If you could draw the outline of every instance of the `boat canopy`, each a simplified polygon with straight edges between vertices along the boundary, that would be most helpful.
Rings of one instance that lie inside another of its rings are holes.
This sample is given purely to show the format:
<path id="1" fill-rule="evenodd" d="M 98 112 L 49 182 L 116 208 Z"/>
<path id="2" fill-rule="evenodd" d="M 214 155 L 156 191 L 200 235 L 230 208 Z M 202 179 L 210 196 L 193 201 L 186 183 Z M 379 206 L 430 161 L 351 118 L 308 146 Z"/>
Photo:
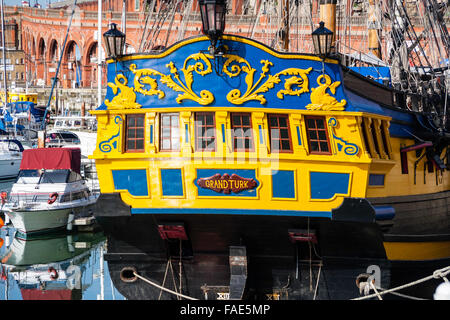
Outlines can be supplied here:
<path id="1" fill-rule="evenodd" d="M 37 148 L 35 149 L 30 149 L 24 150 L 20 168 L 22 170 L 56 169 L 70 169 L 80 174 L 81 152 L 80 148 Z"/>

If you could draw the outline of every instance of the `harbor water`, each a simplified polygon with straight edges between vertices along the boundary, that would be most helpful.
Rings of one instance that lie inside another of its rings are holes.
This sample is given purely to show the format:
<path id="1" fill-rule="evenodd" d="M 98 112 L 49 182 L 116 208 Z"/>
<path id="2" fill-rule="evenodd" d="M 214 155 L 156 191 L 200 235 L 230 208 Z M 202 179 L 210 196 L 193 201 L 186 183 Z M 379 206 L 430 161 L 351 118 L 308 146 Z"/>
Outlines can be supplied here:
<path id="1" fill-rule="evenodd" d="M 116 287 L 111 278 L 108 261 L 103 258 L 108 252 L 108 245 L 106 237 L 101 229 L 91 232 L 63 232 L 46 234 L 26 240 L 17 236 L 13 225 L 10 223 L 0 228 L 0 255 L 1 259 L 0 268 L 1 275 L 0 284 L 0 300 L 108 300 L 149 299 L 145 295 L 128 297 L 124 296 Z M 436 262 L 412 264 L 405 265 L 401 264 L 391 266 L 388 276 L 382 269 L 378 274 L 379 279 L 374 279 L 381 284 L 389 283 L 389 289 L 410 283 L 428 276 L 438 269 L 450 265 L 450 260 Z M 432 300 L 436 289 L 443 281 L 439 277 L 389 294 L 383 295 L 382 300 Z M 0 191 L 9 191 L 15 179 L 0 181 Z M 311 270 L 300 270 L 302 282 L 312 283 L 309 277 Z M 321 293 L 314 297 L 320 300 L 326 299 L 326 295 Z M 317 279 L 317 269 L 311 275 L 313 280 Z M 148 283 L 141 281 L 142 286 L 150 287 Z M 370 298 L 376 301 L 382 296 Z M 365 296 L 362 294 L 353 298 L 360 298 Z M 378 266 L 373 266 L 372 270 L 366 271 L 374 271 Z M 350 286 L 356 285 L 351 282 Z M 5 218 L 2 212 L 1 217 Z"/>
<path id="2" fill-rule="evenodd" d="M 53 233 L 29 240 L 20 239 L 16 237 L 16 230 L 9 224 L 0 228 L 0 255 L 2 259 L 0 265 L 1 278 L 0 283 L 0 300 L 121 300 L 125 299 L 112 284 L 109 274 L 108 266 L 103 257 L 106 247 L 106 239 L 102 231 L 81 233 Z M 0 181 L 0 190 L 9 191 L 15 179 Z"/>

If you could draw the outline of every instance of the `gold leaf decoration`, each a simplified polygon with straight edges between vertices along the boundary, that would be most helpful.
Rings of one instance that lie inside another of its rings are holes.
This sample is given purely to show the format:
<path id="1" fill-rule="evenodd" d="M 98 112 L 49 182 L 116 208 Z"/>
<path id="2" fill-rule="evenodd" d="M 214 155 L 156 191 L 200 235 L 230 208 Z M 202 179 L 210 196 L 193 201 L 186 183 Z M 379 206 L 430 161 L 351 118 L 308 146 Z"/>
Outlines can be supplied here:
<path id="1" fill-rule="evenodd" d="M 285 80 L 284 90 L 278 91 L 277 96 L 279 99 L 283 99 L 285 95 L 294 95 L 299 96 L 305 92 L 309 92 L 307 75 L 313 68 L 304 69 L 292 68 L 286 69 L 274 75 L 268 74 L 273 63 L 267 60 L 261 60 L 262 67 L 260 76 L 258 80 L 254 82 L 255 69 L 251 67 L 247 60 L 237 55 L 224 55 L 227 59 L 223 67 L 223 72 L 230 77 L 234 77 L 239 76 L 242 72 L 246 73 L 245 82 L 247 86 L 247 90 L 243 95 L 239 89 L 233 89 L 226 95 L 229 102 L 239 105 L 252 100 L 256 100 L 263 104 L 267 102 L 266 98 L 262 94 L 273 88 L 277 84 L 281 82 L 281 76 L 286 76 L 290 75 L 294 76 Z M 294 85 L 300 89 L 292 90 Z"/>
<path id="2" fill-rule="evenodd" d="M 185 61 L 181 72 L 183 73 L 185 84 L 181 79 L 178 70 L 173 62 L 168 63 L 166 66 L 169 68 L 171 75 L 162 75 L 161 82 L 165 84 L 174 91 L 183 92 L 177 96 L 176 102 L 180 103 L 184 100 L 189 99 L 197 102 L 202 105 L 210 105 L 214 100 L 214 96 L 209 90 L 203 90 L 200 92 L 200 96 L 195 93 L 192 88 L 193 82 L 193 74 L 194 70 L 199 75 L 203 76 L 212 72 L 212 66 L 206 55 L 202 53 L 191 54 Z M 187 65 L 190 60 L 198 61 L 192 65 Z M 174 80 L 172 77 L 173 74 Z"/>
<path id="3" fill-rule="evenodd" d="M 136 95 L 132 88 L 127 86 L 128 81 L 126 77 L 122 74 L 118 74 L 115 79 L 115 84 L 111 83 L 108 83 L 108 86 L 111 87 L 113 92 L 116 96 L 110 101 L 107 99 L 105 99 L 105 105 L 110 109 L 132 109 L 139 108 L 142 106 L 136 102 Z M 117 93 L 120 88 L 120 92 L 118 95 Z"/>
<path id="4" fill-rule="evenodd" d="M 306 105 L 306 109 L 311 110 L 337 111 L 341 111 L 345 109 L 346 101 L 344 98 L 340 102 L 325 91 L 330 88 L 331 93 L 334 94 L 336 93 L 336 88 L 340 85 L 340 81 L 332 82 L 330 77 L 326 74 L 322 74 L 317 78 L 317 82 L 319 86 L 311 89 L 310 100 L 311 98 L 311 104 Z M 321 80 L 324 79 L 324 82 Z"/>
<path id="5" fill-rule="evenodd" d="M 152 76 L 164 76 L 163 74 L 153 69 L 136 69 L 136 64 L 131 64 L 129 68 L 135 74 L 134 83 L 134 91 L 148 96 L 154 95 L 158 95 L 158 98 L 161 99 L 165 97 L 165 93 L 161 90 L 158 89 L 158 84 L 156 79 L 149 77 Z M 150 86 L 150 89 L 145 89 L 146 86 Z"/>
<path id="6" fill-rule="evenodd" d="M 312 67 L 305 70 L 303 69 L 292 68 L 286 69 L 282 71 L 277 74 L 278 77 L 282 75 L 292 75 L 292 77 L 286 79 L 284 85 L 284 89 L 277 92 L 277 96 L 279 99 L 283 99 L 284 95 L 299 96 L 305 92 L 309 92 L 309 83 L 307 75 L 309 74 L 312 69 Z M 300 88 L 296 90 L 292 88 L 294 85 Z"/>
<path id="7" fill-rule="evenodd" d="M 240 105 L 251 100 L 256 100 L 263 104 L 267 102 L 265 98 L 261 93 L 267 92 L 268 90 L 273 88 L 275 84 L 280 82 L 280 78 L 270 75 L 267 76 L 267 80 L 263 84 L 259 85 L 266 77 L 266 75 L 269 71 L 270 66 L 273 66 L 273 63 L 267 60 L 261 60 L 262 67 L 262 71 L 258 80 L 254 84 L 254 76 L 256 69 L 252 68 L 248 62 L 243 58 L 236 55 L 225 55 L 228 60 L 224 63 L 223 70 L 224 73 L 231 77 L 236 77 L 242 72 L 246 72 L 245 81 L 247 89 L 243 95 L 239 89 L 232 89 L 227 95 L 227 100 L 234 104 Z M 239 66 L 240 62 L 244 64 L 244 66 Z M 231 65 L 232 63 L 236 64 Z"/>

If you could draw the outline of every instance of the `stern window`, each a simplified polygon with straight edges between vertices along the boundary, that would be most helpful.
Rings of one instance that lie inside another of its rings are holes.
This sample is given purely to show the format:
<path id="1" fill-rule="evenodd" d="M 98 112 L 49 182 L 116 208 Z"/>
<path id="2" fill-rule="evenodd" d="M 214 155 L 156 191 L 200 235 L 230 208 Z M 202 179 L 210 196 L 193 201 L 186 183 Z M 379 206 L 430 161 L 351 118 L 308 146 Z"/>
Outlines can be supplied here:
<path id="1" fill-rule="evenodd" d="M 233 138 L 233 145 L 234 151 L 249 151 L 253 150 L 253 140 L 252 133 L 251 118 L 250 114 L 241 114 L 235 113 L 231 115 L 231 122 Z"/>
<path id="2" fill-rule="evenodd" d="M 310 116 L 305 118 L 307 135 L 309 146 L 310 154 L 331 154 L 327 130 L 325 123 L 325 117 L 316 117 Z"/>
<path id="3" fill-rule="evenodd" d="M 289 121 L 287 115 L 268 115 L 269 126 L 270 142 L 272 152 L 291 152 L 292 148 L 290 134 Z"/>
<path id="4" fill-rule="evenodd" d="M 160 115 L 160 149 L 163 151 L 180 151 L 180 138 L 179 121 L 179 117 L 178 113 L 164 113 Z"/>
<path id="5" fill-rule="evenodd" d="M 215 123 L 214 113 L 195 113 L 195 126 L 196 148 L 197 151 L 215 151 L 215 139 L 216 139 L 215 135 L 216 130 Z"/>
<path id="6" fill-rule="evenodd" d="M 126 128 L 126 151 L 131 152 L 144 152 L 144 114 L 140 115 L 127 115 Z"/>

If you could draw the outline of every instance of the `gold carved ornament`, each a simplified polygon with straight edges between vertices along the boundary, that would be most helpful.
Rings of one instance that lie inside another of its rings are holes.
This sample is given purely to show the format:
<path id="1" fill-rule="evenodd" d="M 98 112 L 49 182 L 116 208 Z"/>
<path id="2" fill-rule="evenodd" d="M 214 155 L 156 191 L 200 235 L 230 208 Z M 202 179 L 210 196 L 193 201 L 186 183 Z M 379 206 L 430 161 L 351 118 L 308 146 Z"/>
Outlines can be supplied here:
<path id="1" fill-rule="evenodd" d="M 197 53 L 189 56 L 185 61 L 182 69 L 181 70 L 184 76 L 185 84 L 181 79 L 178 71 L 173 62 L 170 62 L 166 65 L 175 78 L 176 82 L 172 79 L 171 75 L 168 75 L 161 78 L 161 82 L 166 84 L 167 86 L 175 91 L 184 93 L 178 95 L 176 102 L 180 104 L 183 100 L 188 99 L 195 101 L 202 105 L 210 105 L 214 100 L 214 96 L 209 90 L 202 90 L 199 97 L 192 89 L 193 81 L 193 71 L 202 76 L 203 76 L 212 72 L 212 67 L 211 63 L 206 55 L 202 53 Z M 193 65 L 187 65 L 188 61 L 192 59 L 198 61 Z"/>
<path id="2" fill-rule="evenodd" d="M 105 99 L 105 105 L 110 109 L 126 109 L 139 108 L 142 106 L 136 102 L 136 95 L 133 89 L 127 86 L 128 81 L 126 77 L 122 74 L 118 74 L 115 79 L 115 84 L 109 83 L 108 82 L 108 86 L 111 87 L 113 92 L 116 96 L 110 101 L 107 99 Z M 120 88 L 120 92 L 118 95 L 117 93 Z"/>
<path id="3" fill-rule="evenodd" d="M 158 83 L 154 76 L 160 76 L 160 82 L 165 84 L 174 91 L 181 92 L 176 99 L 177 103 L 181 103 L 183 100 L 188 99 L 195 101 L 202 105 L 210 105 L 214 100 L 214 96 L 209 90 L 202 90 L 199 97 L 192 89 L 193 81 L 193 71 L 202 76 L 212 72 L 212 65 L 204 53 L 197 53 L 189 56 L 185 61 L 181 71 L 183 74 L 185 83 L 183 82 L 177 69 L 174 63 L 170 62 L 165 66 L 169 68 L 171 74 L 166 75 L 158 71 L 148 68 L 138 70 L 136 64 L 131 64 L 129 68 L 135 76 L 134 79 L 134 89 L 126 86 L 128 81 L 124 75 L 118 74 L 115 79 L 115 84 L 107 83 L 113 89 L 113 93 L 117 94 L 118 88 L 122 91 L 110 101 L 105 99 L 105 103 L 110 109 L 129 108 L 138 108 L 142 106 L 136 102 L 136 95 L 133 91 L 149 96 L 157 95 L 159 99 L 165 98 L 165 93 L 158 88 Z M 189 60 L 196 60 L 196 64 L 188 65 Z"/>
<path id="4" fill-rule="evenodd" d="M 286 69 L 274 75 L 268 74 L 270 66 L 273 66 L 273 63 L 267 60 L 261 60 L 262 67 L 262 71 L 258 80 L 254 82 L 255 69 L 251 67 L 247 60 L 237 55 L 224 55 L 227 59 L 225 62 L 222 71 L 231 78 L 240 75 L 242 71 L 247 74 L 245 77 L 245 82 L 247 86 L 247 90 L 243 95 L 239 89 L 232 89 L 227 95 L 227 100 L 232 103 L 240 105 L 251 100 L 256 100 L 263 104 L 267 102 L 266 98 L 261 94 L 273 88 L 277 84 L 281 82 L 280 76 L 293 75 L 293 77 L 286 79 L 285 82 L 284 89 L 279 91 L 276 96 L 280 99 L 284 99 L 284 95 L 298 95 L 309 91 L 307 74 L 313 69 L 311 68 L 306 69 L 290 68 Z M 292 86 L 297 86 L 301 89 L 293 90 Z M 263 82 L 266 77 L 267 79 Z"/>
<path id="5" fill-rule="evenodd" d="M 334 95 L 336 92 L 336 88 L 340 85 L 340 81 L 332 82 L 330 77 L 326 74 L 322 74 L 317 78 L 317 82 L 319 86 L 311 89 L 310 100 L 311 98 L 311 104 L 306 105 L 306 109 L 311 110 L 337 111 L 341 111 L 345 109 L 346 101 L 344 98 L 340 102 L 335 98 L 326 92 L 328 88 Z M 325 81 L 321 82 L 323 78 Z"/>
<path id="6" fill-rule="evenodd" d="M 115 84 L 107 83 L 116 95 L 119 88 L 121 92 L 110 101 L 105 99 L 105 103 L 110 109 L 127 108 L 138 108 L 142 106 L 136 102 L 136 95 L 133 91 L 149 96 L 157 95 L 159 99 L 165 98 L 165 93 L 158 89 L 158 81 L 152 77 L 159 76 L 160 82 L 165 84 L 171 89 L 177 92 L 181 92 L 176 99 L 178 104 L 187 99 L 192 100 L 202 105 L 209 105 L 215 100 L 214 96 L 209 90 L 202 90 L 198 96 L 192 88 L 194 80 L 193 71 L 202 76 L 212 73 L 212 66 L 209 59 L 214 59 L 211 55 L 196 53 L 187 57 L 181 70 L 184 80 L 181 79 L 179 71 L 173 62 L 169 62 L 166 66 L 170 69 L 170 74 L 166 75 L 153 69 L 136 69 L 136 64 L 131 64 L 130 69 L 135 76 L 134 81 L 134 88 L 127 87 L 127 78 L 121 74 L 116 75 Z M 259 79 L 255 80 L 256 69 L 252 68 L 247 60 L 237 55 L 224 55 L 226 60 L 221 71 L 231 78 L 239 76 L 242 72 L 246 73 L 245 80 L 247 88 L 243 95 L 239 89 L 233 89 L 226 96 L 229 102 L 236 105 L 240 105 L 248 101 L 256 100 L 265 105 L 267 101 L 263 94 L 281 82 L 281 76 L 292 76 L 285 79 L 284 89 L 277 91 L 277 97 L 282 100 L 285 95 L 298 96 L 309 91 L 309 85 L 308 74 L 312 71 L 312 67 L 306 69 L 288 68 L 273 75 L 269 75 L 269 70 L 273 63 L 267 60 L 261 60 L 262 67 Z M 310 110 L 343 110 L 346 103 L 344 99 L 339 102 L 325 91 L 328 89 L 335 95 L 336 89 L 340 84 L 340 80 L 333 83 L 328 75 L 321 75 L 317 78 L 318 88 L 311 88 L 311 103 L 305 107 Z M 193 64 L 187 64 L 191 60 L 197 61 Z"/>

